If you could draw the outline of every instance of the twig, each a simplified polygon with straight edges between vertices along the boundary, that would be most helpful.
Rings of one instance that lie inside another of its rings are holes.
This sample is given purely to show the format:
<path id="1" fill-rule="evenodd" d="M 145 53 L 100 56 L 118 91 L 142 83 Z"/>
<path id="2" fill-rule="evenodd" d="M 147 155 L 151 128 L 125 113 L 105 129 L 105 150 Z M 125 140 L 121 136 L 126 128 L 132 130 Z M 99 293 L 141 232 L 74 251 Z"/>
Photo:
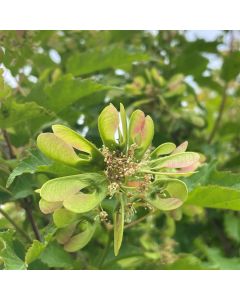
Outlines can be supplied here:
<path id="1" fill-rule="evenodd" d="M 15 158 L 15 155 L 12 148 L 8 133 L 7 132 L 5 129 L 2 129 L 2 133 L 7 146 L 9 159 L 11 159 Z"/>
<path id="2" fill-rule="evenodd" d="M 212 130 L 209 137 L 208 142 L 209 143 L 211 144 L 219 128 L 219 126 L 221 122 L 224 110 L 226 104 L 227 96 L 227 83 L 226 83 L 223 89 L 222 99 L 220 104 L 219 109 L 218 115 Z"/>
<path id="3" fill-rule="evenodd" d="M 37 240 L 42 241 L 42 239 L 37 225 L 33 217 L 32 211 L 30 205 L 30 201 L 32 200 L 28 198 L 24 198 L 23 201 L 23 208 L 25 209 L 26 213 L 27 216 L 33 230 L 35 236 Z"/>
<path id="4" fill-rule="evenodd" d="M 28 242 L 32 242 L 29 236 L 16 224 L 14 220 L 12 220 L 12 219 L 4 210 L 0 208 L 0 212 L 9 222 L 10 223 L 15 227 L 16 231 L 18 231 Z"/>
<path id="5" fill-rule="evenodd" d="M 130 228 L 141 222 L 147 218 L 148 216 L 152 215 L 157 211 L 152 211 L 147 214 L 132 222 L 124 226 L 124 229 Z M 113 226 L 112 224 L 109 224 L 105 222 L 103 222 L 104 228 L 108 230 L 110 232 L 112 231 L 114 227 Z"/>
<path id="6" fill-rule="evenodd" d="M 141 222 L 151 215 L 152 215 L 156 212 L 155 211 L 151 212 L 153 211 L 150 212 L 147 214 L 132 222 L 124 226 L 124 229 L 130 228 Z"/>

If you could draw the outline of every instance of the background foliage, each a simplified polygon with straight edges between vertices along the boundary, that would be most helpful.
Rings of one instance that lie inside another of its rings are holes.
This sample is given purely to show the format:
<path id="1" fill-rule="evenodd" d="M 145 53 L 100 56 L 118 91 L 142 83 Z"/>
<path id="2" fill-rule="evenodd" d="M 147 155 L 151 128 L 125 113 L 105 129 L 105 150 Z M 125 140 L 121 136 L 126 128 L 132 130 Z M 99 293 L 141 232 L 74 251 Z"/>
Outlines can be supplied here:
<path id="1" fill-rule="evenodd" d="M 217 31 L 211 39 L 211 32 L 205 32 L 203 39 L 200 32 L 195 39 L 193 32 L 170 31 L 0 31 L 0 126 L 1 130 L 0 141 L 0 265 L 2 269 L 240 269 L 239 247 L 240 243 L 240 134 L 240 84 L 240 51 L 239 33 L 232 31 Z M 105 229 L 99 226 L 92 240 L 84 249 L 73 254 L 66 253 L 55 241 L 56 228 L 52 224 L 51 218 L 42 214 L 38 206 L 39 197 L 34 191 L 49 179 L 67 172 L 59 167 L 48 169 L 49 161 L 36 150 L 35 142 L 38 133 L 49 131 L 52 124 L 62 123 L 78 131 L 100 147 L 101 143 L 97 131 L 97 116 L 109 101 L 118 106 L 121 101 L 129 113 L 138 108 L 151 115 L 155 124 L 154 146 L 169 141 L 179 144 L 188 139 L 190 150 L 203 153 L 206 157 L 206 162 L 197 174 L 185 179 L 190 191 L 189 198 L 182 208 L 170 213 L 160 212 L 126 228 L 122 249 L 116 258 L 113 254 L 111 238 Z"/>

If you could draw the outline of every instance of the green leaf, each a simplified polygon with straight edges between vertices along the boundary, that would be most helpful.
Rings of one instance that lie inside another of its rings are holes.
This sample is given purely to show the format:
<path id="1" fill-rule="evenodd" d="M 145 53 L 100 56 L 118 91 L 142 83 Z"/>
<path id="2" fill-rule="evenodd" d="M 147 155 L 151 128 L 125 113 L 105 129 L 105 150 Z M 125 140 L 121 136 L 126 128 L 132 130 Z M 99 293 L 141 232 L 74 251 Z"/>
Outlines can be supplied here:
<path id="1" fill-rule="evenodd" d="M 33 194 L 36 187 L 36 182 L 32 176 L 28 174 L 22 174 L 22 175 L 17 177 L 15 180 L 15 181 L 10 188 L 10 191 L 12 195 L 11 200 L 15 200 L 27 197 L 28 196 Z"/>
<path id="2" fill-rule="evenodd" d="M 198 173 L 195 174 L 190 177 L 184 179 L 184 180 L 187 184 L 190 191 L 199 186 L 217 185 L 218 186 L 229 187 L 235 189 L 240 189 L 240 185 L 239 178 L 240 174 L 236 173 L 233 173 L 229 171 L 218 171 L 216 168 L 217 161 L 214 161 L 209 164 L 206 164 L 199 169 Z"/>
<path id="3" fill-rule="evenodd" d="M 34 87 L 31 92 L 26 99 L 34 100 L 40 105 L 56 113 L 59 113 L 65 109 L 69 109 L 70 106 L 77 102 L 81 102 L 81 98 L 92 95 L 97 92 L 111 89 L 112 87 L 100 84 L 93 80 L 89 79 L 77 79 L 72 76 L 72 74 L 66 74 L 55 81 L 49 85 L 45 85 L 41 82 Z"/>
<path id="4" fill-rule="evenodd" d="M 222 172 L 216 170 L 216 163 L 215 161 L 210 164 L 203 166 L 198 173 L 190 177 L 185 179 L 185 181 L 192 192 L 189 194 L 189 198 L 187 202 L 198 205 L 202 207 L 217 208 L 223 209 L 240 210 L 240 193 L 239 174 L 235 174 L 228 171 L 220 171 Z"/>
<path id="5" fill-rule="evenodd" d="M 66 252 L 64 250 L 61 246 L 56 243 L 52 242 L 53 243 L 50 243 L 42 253 L 40 257 L 41 261 L 46 264 L 47 264 L 49 268 L 55 268 L 57 269 L 62 268 L 71 269 L 73 268 L 73 264 L 74 262 L 72 257 Z"/>
<path id="6" fill-rule="evenodd" d="M 50 113 L 43 107 L 39 105 L 34 102 L 22 103 L 18 103 L 14 101 L 6 101 L 8 102 L 1 103 L 0 112 L 0 127 L 3 128 L 7 128 L 15 126 L 18 126 L 23 123 L 27 123 L 29 121 L 38 117 L 42 117 L 45 116 L 49 117 Z"/>
<path id="7" fill-rule="evenodd" d="M 129 129 L 129 139 L 130 145 L 136 143 L 137 147 L 135 151 L 135 156 L 137 159 L 141 159 L 144 154 L 149 147 L 151 145 L 154 133 L 154 125 L 152 120 L 150 116 L 145 116 L 145 115 L 141 110 L 137 110 L 132 113 L 132 114 L 130 118 Z"/>
<path id="8" fill-rule="evenodd" d="M 1 257 L 4 263 L 4 268 L 7 270 L 25 270 L 26 266 L 24 262 L 18 257 L 14 249 L 13 244 L 14 235 L 14 231 L 10 230 L 8 230 L 4 232 L 0 232 L 0 259 Z"/>
<path id="9" fill-rule="evenodd" d="M 238 173 L 233 173 L 229 171 L 218 171 L 215 169 L 213 169 L 208 178 L 206 183 L 209 184 L 219 185 L 233 188 L 238 189 L 240 189 L 240 185 L 239 178 L 240 174 Z"/>
<path id="10" fill-rule="evenodd" d="M 41 255 L 48 245 L 52 240 L 57 229 L 51 224 L 47 225 L 42 231 L 42 234 L 44 238 L 44 240 L 45 241 L 41 242 L 37 240 L 34 240 L 32 244 L 28 249 L 25 255 L 25 263 L 28 265 L 35 261 L 35 260 L 39 259 Z"/>
<path id="11" fill-rule="evenodd" d="M 198 49 L 193 50 L 187 49 L 184 51 L 180 53 L 181 54 L 175 56 L 173 64 L 174 63 L 176 64 L 176 68 L 174 69 L 175 73 L 183 73 L 186 75 L 191 75 L 195 77 L 196 78 L 202 77 L 202 73 L 206 70 L 208 62 L 209 62 L 208 59 L 202 56 Z M 190 62 L 194 62 L 195 63 L 190 63 Z"/>
<path id="12" fill-rule="evenodd" d="M 125 270 L 131 269 L 135 269 L 135 265 L 132 264 L 133 261 L 137 259 L 141 261 L 144 257 L 144 252 L 142 248 L 138 246 L 134 246 L 133 244 L 129 243 L 125 243 L 121 246 L 121 250 L 117 257 L 110 251 L 108 254 L 103 266 L 104 266 L 104 269 L 111 270 L 115 269 L 116 270 L 122 269 Z"/>
<path id="13" fill-rule="evenodd" d="M 120 207 L 116 209 L 113 216 L 114 232 L 114 252 L 115 256 L 117 256 L 119 252 L 122 242 L 123 237 L 124 225 L 124 203 L 122 198 L 121 197 L 120 203 Z"/>
<path id="14" fill-rule="evenodd" d="M 107 69 L 114 68 L 123 68 L 131 66 L 132 62 L 137 61 L 144 61 L 149 59 L 148 55 L 143 53 L 135 52 L 130 52 L 120 47 L 106 48 L 100 51 L 95 49 L 94 51 L 89 51 L 82 53 L 77 53 L 71 56 L 67 62 L 67 70 L 74 75 L 77 76 Z"/>
<path id="15" fill-rule="evenodd" d="M 231 81 L 229 80 L 235 79 L 236 76 L 240 74 L 240 53 L 238 50 L 237 52 L 233 52 L 228 55 L 224 58 L 224 62 L 222 68 L 222 73 L 221 71 L 222 78 L 226 80 L 227 81 Z"/>
<path id="16" fill-rule="evenodd" d="M 239 211 L 240 209 L 240 190 L 235 189 L 221 186 L 213 185 L 209 185 L 207 186 L 201 186 L 194 189 L 189 195 L 189 197 L 186 203 L 188 204 L 192 204 L 204 207 L 212 208 L 227 209 Z"/>
<path id="17" fill-rule="evenodd" d="M 168 142 L 169 143 L 165 143 L 158 146 L 151 154 L 151 156 L 153 159 L 158 157 L 162 155 L 167 155 L 171 153 L 176 149 L 176 145 L 172 143 Z"/>
<path id="18" fill-rule="evenodd" d="M 38 260 L 38 264 L 40 262 L 39 258 L 48 245 L 52 240 L 53 239 L 57 229 L 51 224 L 47 225 L 49 226 L 44 227 L 41 231 L 42 236 L 44 239 L 43 241 L 35 240 L 34 239 L 32 243 L 30 246 L 27 250 L 25 256 L 25 262 L 27 266 L 31 264 L 30 268 L 31 269 L 33 265 L 32 264 L 34 261 Z"/>
<path id="19" fill-rule="evenodd" d="M 53 219 L 54 223 L 58 228 L 62 228 L 67 226 L 73 223 L 77 220 L 77 214 L 74 213 L 65 209 L 66 208 L 60 208 L 56 210 L 55 211 L 53 215 Z"/>
<path id="20" fill-rule="evenodd" d="M 80 223 L 84 223 L 83 222 L 85 223 L 80 225 L 84 227 L 84 230 L 80 233 L 71 237 L 64 245 L 64 250 L 68 252 L 75 252 L 85 247 L 89 242 L 91 240 L 96 228 L 96 224 L 97 223 L 93 224 L 87 221 L 83 221 Z"/>
<path id="21" fill-rule="evenodd" d="M 47 243 L 43 243 L 37 240 L 34 240 L 32 244 L 28 249 L 25 256 L 25 263 L 28 265 L 34 261 L 39 258 L 39 257 L 46 247 L 47 245 Z"/>
<path id="22" fill-rule="evenodd" d="M 10 186 L 16 177 L 26 173 L 35 174 L 33 173 L 37 172 L 40 166 L 46 166 L 51 164 L 51 161 L 50 161 L 45 157 L 36 149 L 28 151 L 28 156 L 19 162 L 17 166 L 11 173 L 8 178 L 6 185 L 7 189 Z"/>
<path id="23" fill-rule="evenodd" d="M 105 197 L 107 193 L 107 189 L 106 180 L 104 176 L 99 174 L 92 173 L 84 173 L 86 174 L 63 177 L 51 180 L 45 183 L 40 190 L 40 194 L 43 199 L 48 202 L 62 202 L 64 207 L 72 212 L 81 213 L 87 212 L 91 210 L 97 206 Z"/>
<path id="24" fill-rule="evenodd" d="M 187 198 L 188 193 L 186 185 L 181 181 L 177 179 L 162 179 L 154 182 L 151 186 L 146 196 L 146 201 L 150 203 L 150 204 L 158 209 L 166 211 L 175 209 L 181 206 Z"/>

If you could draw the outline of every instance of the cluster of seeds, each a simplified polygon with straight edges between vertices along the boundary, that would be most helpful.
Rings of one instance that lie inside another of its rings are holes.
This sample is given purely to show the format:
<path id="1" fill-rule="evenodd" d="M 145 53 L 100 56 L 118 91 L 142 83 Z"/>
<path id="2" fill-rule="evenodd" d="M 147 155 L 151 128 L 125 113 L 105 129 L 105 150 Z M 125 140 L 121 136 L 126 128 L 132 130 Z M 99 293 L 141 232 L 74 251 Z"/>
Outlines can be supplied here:
<path id="1" fill-rule="evenodd" d="M 125 154 L 120 151 L 110 151 L 107 147 L 103 147 L 102 151 L 106 165 L 105 173 L 109 180 L 110 181 L 109 190 L 110 195 L 112 195 L 117 191 L 118 191 L 121 185 L 125 181 L 126 177 L 128 177 L 132 176 L 138 172 L 140 165 L 139 163 L 134 160 L 134 150 L 136 149 L 136 145 L 134 144 L 132 145 L 131 145 L 126 154 Z"/>
<path id="2" fill-rule="evenodd" d="M 99 214 L 100 220 L 102 222 L 107 222 L 108 220 L 108 213 L 106 211 L 102 210 Z"/>
<path id="3" fill-rule="evenodd" d="M 145 174 L 142 181 L 140 182 L 139 189 L 138 187 L 139 192 L 143 193 L 146 192 L 153 178 L 153 175 L 149 174 Z"/>
<path id="4" fill-rule="evenodd" d="M 135 156 L 136 144 L 132 144 L 126 152 L 126 153 L 119 151 L 110 151 L 107 147 L 103 146 L 101 150 L 104 156 L 104 160 L 106 164 L 105 173 L 109 181 L 108 191 L 110 196 L 112 196 L 121 189 L 122 186 L 128 185 L 135 182 L 135 186 L 136 188 L 134 192 L 130 192 L 127 194 L 128 198 L 136 197 L 136 194 L 141 197 L 147 191 L 150 184 L 154 176 L 150 174 L 141 174 L 141 168 L 143 168 L 148 164 L 149 160 L 150 153 L 150 149 L 146 152 L 141 161 L 136 161 Z M 131 214 L 135 214 L 132 211 Z"/>
<path id="5" fill-rule="evenodd" d="M 106 174 L 111 182 L 118 182 L 123 180 L 126 176 L 130 176 L 134 174 L 138 169 L 138 163 L 134 161 L 134 150 L 136 146 L 134 143 L 129 149 L 126 154 L 123 153 L 119 151 L 110 151 L 107 147 L 103 147 L 102 152 L 104 156 L 104 160 L 106 163 Z"/>

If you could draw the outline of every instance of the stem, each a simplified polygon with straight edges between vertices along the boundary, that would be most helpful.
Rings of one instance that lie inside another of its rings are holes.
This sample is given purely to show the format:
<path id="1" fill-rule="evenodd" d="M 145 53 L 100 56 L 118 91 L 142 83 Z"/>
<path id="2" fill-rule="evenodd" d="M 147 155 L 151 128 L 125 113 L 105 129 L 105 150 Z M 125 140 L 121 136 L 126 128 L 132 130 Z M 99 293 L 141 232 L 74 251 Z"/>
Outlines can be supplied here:
<path id="1" fill-rule="evenodd" d="M 147 214 L 132 222 L 124 226 L 124 229 L 130 228 L 141 222 L 151 215 L 152 215 L 156 212 L 154 211 L 152 212 L 150 212 Z"/>
<path id="2" fill-rule="evenodd" d="M 30 205 L 30 201 L 32 201 L 28 198 L 24 198 L 23 200 L 24 204 L 23 202 L 23 207 L 25 210 L 29 221 L 33 230 L 35 236 L 37 240 L 42 241 L 42 239 L 37 225 L 33 217 L 32 211 Z"/>
<path id="3" fill-rule="evenodd" d="M 16 224 L 14 220 L 12 220 L 12 219 L 4 210 L 0 208 L 0 212 L 9 222 L 10 223 L 15 227 L 16 231 L 18 231 L 28 242 L 32 242 L 29 236 Z"/>
<path id="4" fill-rule="evenodd" d="M 7 146 L 9 159 L 14 159 L 15 157 L 15 155 L 12 148 L 8 133 L 7 132 L 5 129 L 2 129 L 2 133 Z"/>
<path id="5" fill-rule="evenodd" d="M 152 211 L 154 212 L 150 212 L 147 214 L 132 222 L 124 226 L 124 229 L 130 228 L 146 219 L 148 216 L 153 215 L 155 215 L 153 214 L 157 211 Z M 107 232 L 111 232 L 113 229 L 114 228 L 113 225 L 109 224 L 103 226 L 109 231 Z"/>
<path id="6" fill-rule="evenodd" d="M 211 133 L 210 134 L 208 141 L 209 144 L 211 144 L 219 128 L 222 118 L 223 114 L 227 99 L 227 92 L 226 94 L 227 88 L 227 83 L 226 83 L 223 89 L 222 99 L 220 104 L 219 109 L 218 116 L 216 120 Z"/>
<path id="7" fill-rule="evenodd" d="M 32 214 L 32 212 L 30 206 L 30 202 L 29 198 L 25 198 L 23 199 L 24 203 L 23 208 L 25 209 L 26 213 L 27 216 L 32 228 L 34 233 L 37 240 L 41 241 L 41 236 Z M 16 157 L 12 148 L 12 147 L 9 136 L 6 130 L 4 129 L 2 129 L 3 136 L 6 143 L 8 149 L 9 159 L 13 159 L 16 158 Z"/>

